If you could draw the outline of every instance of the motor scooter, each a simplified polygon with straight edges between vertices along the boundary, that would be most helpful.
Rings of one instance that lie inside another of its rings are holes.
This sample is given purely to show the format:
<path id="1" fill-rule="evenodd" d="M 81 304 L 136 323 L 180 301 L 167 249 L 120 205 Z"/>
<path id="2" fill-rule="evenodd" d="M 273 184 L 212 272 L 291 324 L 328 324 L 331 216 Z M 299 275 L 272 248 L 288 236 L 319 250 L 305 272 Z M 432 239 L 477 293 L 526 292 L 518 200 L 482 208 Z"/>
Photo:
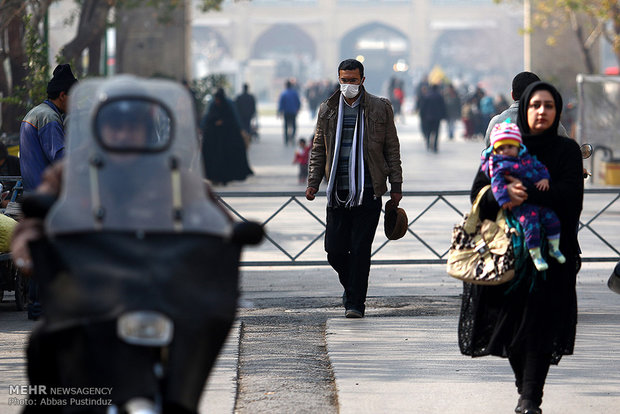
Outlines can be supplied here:
<path id="1" fill-rule="evenodd" d="M 243 245 L 260 243 L 264 229 L 257 223 L 235 223 L 206 190 L 190 94 L 180 85 L 166 80 L 149 80 L 125 75 L 109 79 L 82 80 L 71 93 L 70 117 L 59 197 L 38 194 L 24 199 L 21 209 L 27 217 L 45 217 L 45 237 L 30 242 L 34 276 L 39 280 L 43 317 L 31 335 L 27 352 L 30 396 L 24 412 L 93 413 L 196 413 L 200 396 L 219 352 L 234 321 L 238 296 L 238 265 Z"/>

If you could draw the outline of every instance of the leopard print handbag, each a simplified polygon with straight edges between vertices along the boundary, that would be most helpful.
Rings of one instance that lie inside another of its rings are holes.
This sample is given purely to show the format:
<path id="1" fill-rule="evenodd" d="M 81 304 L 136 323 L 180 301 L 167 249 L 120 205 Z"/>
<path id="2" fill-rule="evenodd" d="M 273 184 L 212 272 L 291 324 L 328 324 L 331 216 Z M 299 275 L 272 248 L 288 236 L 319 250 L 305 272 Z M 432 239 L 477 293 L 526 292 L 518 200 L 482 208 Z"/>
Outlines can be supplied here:
<path id="1" fill-rule="evenodd" d="M 462 222 L 453 226 L 452 239 L 447 261 L 447 271 L 451 276 L 468 283 L 484 285 L 498 285 L 510 281 L 515 276 L 515 259 L 514 248 L 511 241 L 511 234 L 516 230 L 509 228 L 506 222 L 503 209 L 499 210 L 495 221 L 487 220 L 479 221 L 479 202 L 483 195 L 491 186 L 487 185 L 478 194 L 472 206 L 470 213 L 465 215 Z"/>

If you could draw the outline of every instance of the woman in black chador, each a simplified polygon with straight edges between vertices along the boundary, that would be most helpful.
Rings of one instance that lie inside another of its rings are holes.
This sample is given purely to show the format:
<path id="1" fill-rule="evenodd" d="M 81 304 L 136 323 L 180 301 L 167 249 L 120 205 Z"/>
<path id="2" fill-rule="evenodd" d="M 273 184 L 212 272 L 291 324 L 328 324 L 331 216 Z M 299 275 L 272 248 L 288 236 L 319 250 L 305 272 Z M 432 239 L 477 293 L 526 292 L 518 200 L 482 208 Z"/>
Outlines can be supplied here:
<path id="1" fill-rule="evenodd" d="M 205 176 L 214 184 L 226 184 L 231 181 L 244 180 L 253 173 L 248 163 L 245 145 L 241 132 L 240 121 L 231 102 L 226 97 L 223 89 L 219 88 L 214 96 L 214 100 L 202 120 L 200 125 L 203 135 L 202 150 L 204 162 Z"/>
<path id="2" fill-rule="evenodd" d="M 459 326 L 459 345 L 462 353 L 474 357 L 488 355 L 507 357 L 514 372 L 519 399 L 515 412 L 527 414 L 540 414 L 544 383 L 551 364 L 558 364 L 562 356 L 573 354 L 577 319 L 577 306 L 575 286 L 579 248 L 577 238 L 577 229 L 583 201 L 583 170 L 580 149 L 576 141 L 556 134 L 562 108 L 562 98 L 553 86 L 544 82 L 535 82 L 527 88 L 519 102 L 518 124 L 528 151 L 547 167 L 551 177 L 549 191 L 539 191 L 536 187 L 526 188 L 518 179 L 510 183 L 508 188 L 512 204 L 517 205 L 525 202 L 551 208 L 558 215 L 561 225 L 560 248 L 568 260 L 563 264 L 549 259 L 549 269 L 543 272 L 538 272 L 528 254 L 517 264 L 515 280 L 499 286 L 482 286 L 465 283 Z M 495 219 L 499 206 L 489 190 L 481 200 L 481 219 Z M 479 171 L 473 183 L 471 199 L 490 181 L 483 171 Z"/>

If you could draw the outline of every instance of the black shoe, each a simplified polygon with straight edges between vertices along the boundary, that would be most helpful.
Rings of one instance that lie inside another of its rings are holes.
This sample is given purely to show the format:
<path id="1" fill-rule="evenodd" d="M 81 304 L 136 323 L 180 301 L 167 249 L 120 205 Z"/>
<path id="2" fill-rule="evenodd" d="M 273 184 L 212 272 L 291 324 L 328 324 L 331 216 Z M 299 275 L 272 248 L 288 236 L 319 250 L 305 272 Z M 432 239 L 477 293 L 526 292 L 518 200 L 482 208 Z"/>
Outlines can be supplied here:
<path id="1" fill-rule="evenodd" d="M 522 414 L 542 414 L 542 410 L 540 409 L 538 404 L 531 400 L 527 400 L 525 398 L 522 402 L 521 406 L 522 410 Z"/>
<path id="2" fill-rule="evenodd" d="M 345 317 L 348 318 L 363 318 L 363 316 L 364 316 L 362 312 L 355 309 L 347 309 L 345 312 Z"/>
<path id="3" fill-rule="evenodd" d="M 520 395 L 516 406 L 514 410 L 516 414 L 517 413 L 520 414 L 523 412 L 522 405 L 522 398 Z"/>

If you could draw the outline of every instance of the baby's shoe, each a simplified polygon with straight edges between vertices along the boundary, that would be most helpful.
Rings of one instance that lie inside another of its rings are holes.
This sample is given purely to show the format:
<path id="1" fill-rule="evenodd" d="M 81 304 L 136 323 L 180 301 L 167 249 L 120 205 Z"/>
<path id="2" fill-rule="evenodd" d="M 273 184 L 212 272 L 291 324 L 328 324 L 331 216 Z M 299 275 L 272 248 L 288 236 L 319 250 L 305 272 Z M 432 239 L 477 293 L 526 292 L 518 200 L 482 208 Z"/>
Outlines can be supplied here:
<path id="1" fill-rule="evenodd" d="M 559 239 L 549 239 L 549 255 L 554 258 L 561 264 L 565 263 L 566 259 L 559 249 Z"/>
<path id="2" fill-rule="evenodd" d="M 564 255 L 558 250 L 549 250 L 549 255 L 557 260 L 560 264 L 564 264 L 566 261 L 566 259 Z"/>
<path id="3" fill-rule="evenodd" d="M 540 248 L 531 248 L 533 249 L 529 249 L 530 256 L 531 256 L 534 264 L 537 270 L 542 272 L 548 269 L 548 265 L 547 263 L 542 257 L 540 250 Z"/>
<path id="4" fill-rule="evenodd" d="M 533 258 L 533 260 L 534 264 L 538 271 L 544 271 L 548 269 L 548 265 L 546 261 L 541 257 L 535 257 L 537 258 Z"/>

